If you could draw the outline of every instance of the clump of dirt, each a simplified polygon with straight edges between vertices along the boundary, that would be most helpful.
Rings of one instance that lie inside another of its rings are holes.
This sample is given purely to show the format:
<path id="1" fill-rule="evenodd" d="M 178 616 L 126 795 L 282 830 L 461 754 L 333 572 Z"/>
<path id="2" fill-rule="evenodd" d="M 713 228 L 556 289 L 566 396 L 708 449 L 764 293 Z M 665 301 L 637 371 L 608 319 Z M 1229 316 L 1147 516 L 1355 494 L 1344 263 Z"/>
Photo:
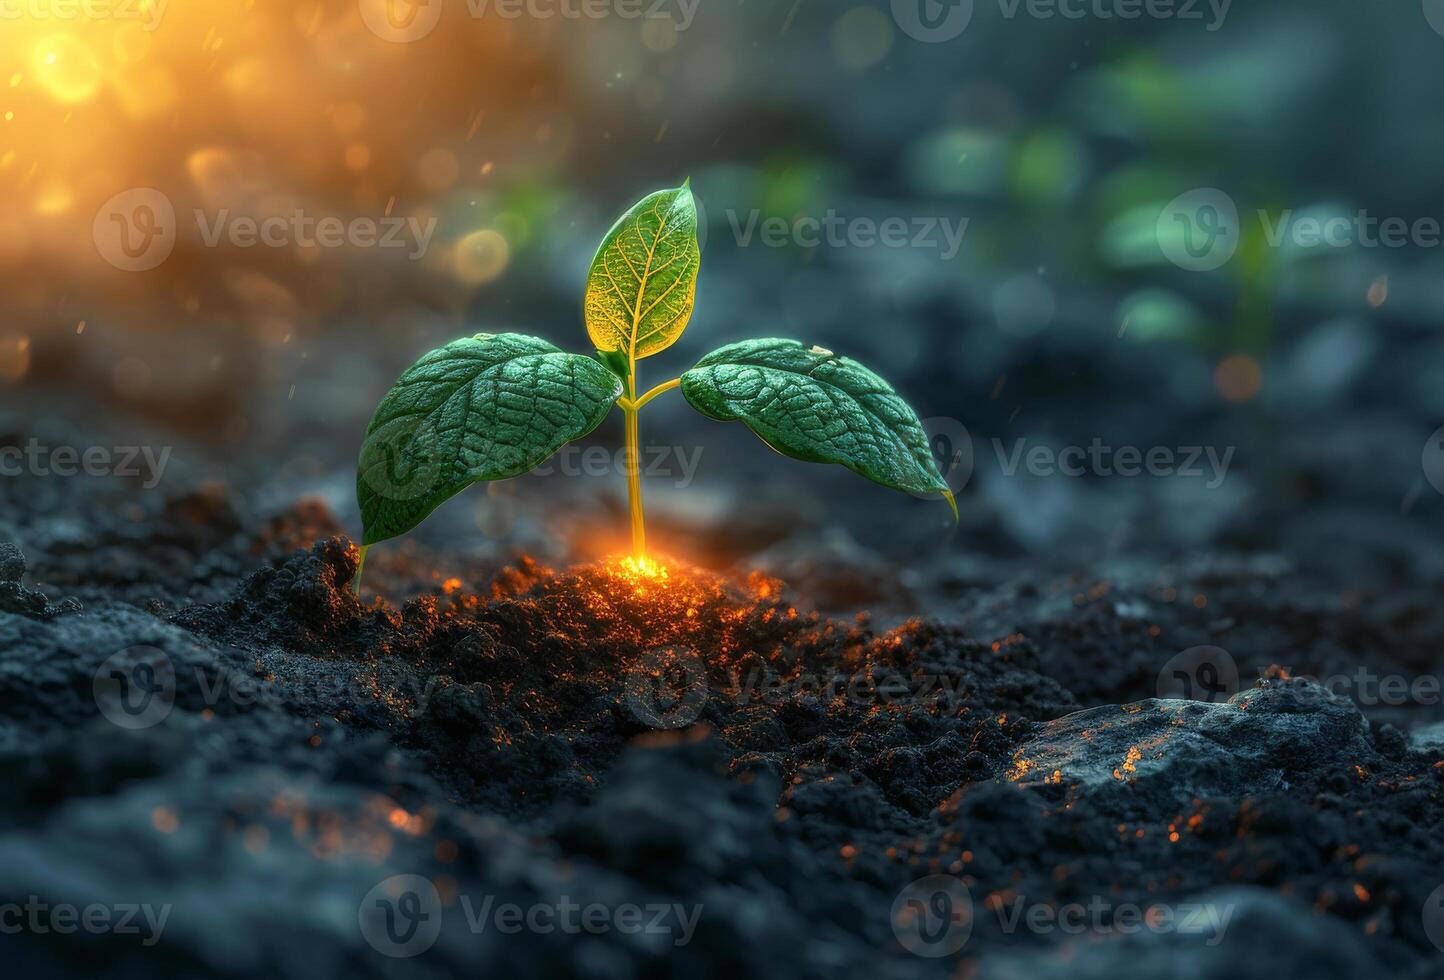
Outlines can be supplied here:
<path id="1" fill-rule="evenodd" d="M 77 600 L 70 598 L 54 604 L 44 593 L 26 587 L 22 582 L 27 568 L 23 554 L 12 542 L 0 541 L 0 612 L 12 613 L 39 619 L 51 619 L 64 613 L 81 611 L 83 607 Z"/>
<path id="2" fill-rule="evenodd" d="M 984 644 L 950 628 L 918 620 L 879 634 L 861 618 L 845 623 L 798 610 L 781 582 L 753 572 L 740 582 L 676 561 L 610 560 L 556 572 L 525 562 L 498 575 L 490 597 L 456 592 L 414 599 L 399 610 L 378 599 L 364 607 L 349 588 L 359 554 L 353 544 L 335 537 L 250 577 L 229 601 L 183 610 L 173 622 L 232 646 L 274 644 L 318 660 L 398 670 L 380 699 L 396 707 L 391 723 L 398 736 L 432 754 L 437 772 L 458 792 L 510 812 L 547 804 L 552 793 L 584 800 L 629 741 L 654 730 L 707 724 L 732 751 L 734 771 L 763 769 L 783 780 L 840 769 L 910 814 L 921 815 L 962 778 L 987 774 L 990 758 L 1005 757 L 1032 717 L 1051 718 L 1076 706 L 1066 692 L 1042 676 L 1027 644 Z M 805 790 L 796 804 L 808 810 L 820 806 Z"/>

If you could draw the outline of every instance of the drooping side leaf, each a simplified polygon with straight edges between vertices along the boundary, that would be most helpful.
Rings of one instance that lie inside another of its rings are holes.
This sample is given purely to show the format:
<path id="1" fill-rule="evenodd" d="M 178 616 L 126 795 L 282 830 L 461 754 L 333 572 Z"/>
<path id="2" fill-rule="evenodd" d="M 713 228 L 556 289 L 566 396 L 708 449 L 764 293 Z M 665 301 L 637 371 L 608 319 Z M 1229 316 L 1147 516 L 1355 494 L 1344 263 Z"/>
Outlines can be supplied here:
<path id="1" fill-rule="evenodd" d="M 682 187 L 651 193 L 621 217 L 603 239 L 590 268 L 584 302 L 585 322 L 590 338 L 600 352 L 618 351 L 633 361 L 657 353 L 672 345 L 684 331 L 693 310 L 700 254 L 697 236 L 697 213 L 690 187 L 685 183 Z"/>
<path id="2" fill-rule="evenodd" d="M 436 507 L 474 482 L 518 476 L 536 467 L 566 443 L 586 435 L 598 425 L 622 393 L 622 381 L 596 359 L 568 353 L 539 338 L 507 333 L 460 339 L 428 353 L 405 371 L 380 403 L 368 427 L 358 463 L 357 494 L 364 525 L 363 543 L 367 545 L 407 532 L 424 520 Z"/>
<path id="3" fill-rule="evenodd" d="M 881 485 L 913 493 L 941 493 L 957 513 L 953 495 L 938 468 L 928 438 L 916 414 L 882 378 L 855 361 L 818 347 L 807 348 L 795 340 L 769 338 L 737 342 L 714 351 L 681 377 L 681 389 L 688 402 L 705 415 L 721 421 L 740 420 L 778 452 L 805 461 L 840 464 Z"/>

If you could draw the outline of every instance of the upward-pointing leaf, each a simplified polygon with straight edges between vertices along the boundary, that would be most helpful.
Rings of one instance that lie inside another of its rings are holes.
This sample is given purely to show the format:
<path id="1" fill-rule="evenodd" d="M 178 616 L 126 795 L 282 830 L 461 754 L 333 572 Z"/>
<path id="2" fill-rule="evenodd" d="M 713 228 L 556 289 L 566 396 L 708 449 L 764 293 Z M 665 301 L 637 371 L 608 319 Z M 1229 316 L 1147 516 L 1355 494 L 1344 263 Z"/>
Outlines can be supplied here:
<path id="1" fill-rule="evenodd" d="M 678 188 L 656 192 L 643 199 L 619 219 L 602 241 L 590 269 L 584 302 L 585 323 L 591 340 L 600 352 L 618 351 L 633 360 L 660 352 L 676 341 L 685 328 L 693 310 L 700 254 L 697 238 L 697 212 L 689 185 Z"/>
<path id="2" fill-rule="evenodd" d="M 797 341 L 771 338 L 734 343 L 711 353 L 681 377 L 681 389 L 688 402 L 708 417 L 720 420 L 740 420 L 778 452 L 806 461 L 840 464 L 880 484 L 911 493 L 940 493 L 957 513 L 953 496 L 935 461 L 928 438 L 917 415 L 882 378 L 855 361 L 818 347 L 806 348 Z"/>
<path id="3" fill-rule="evenodd" d="M 369 545 L 413 529 L 440 504 L 476 481 L 514 477 L 533 469 L 568 442 L 586 435 L 600 423 L 622 392 L 622 380 L 593 358 L 567 353 L 539 338 L 506 333 L 460 339 L 428 353 L 404 372 L 379 405 L 369 425 L 358 463 L 357 494 L 364 525 L 363 543 Z"/>

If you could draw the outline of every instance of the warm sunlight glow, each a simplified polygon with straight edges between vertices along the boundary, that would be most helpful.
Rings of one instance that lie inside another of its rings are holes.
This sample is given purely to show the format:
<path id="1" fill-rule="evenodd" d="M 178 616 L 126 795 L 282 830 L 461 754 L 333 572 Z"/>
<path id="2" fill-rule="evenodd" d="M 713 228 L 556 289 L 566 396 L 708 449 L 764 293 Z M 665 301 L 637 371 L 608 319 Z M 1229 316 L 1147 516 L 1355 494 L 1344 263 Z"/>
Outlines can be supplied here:
<path id="1" fill-rule="evenodd" d="M 496 282 L 509 272 L 518 244 L 508 229 L 489 227 L 500 216 L 549 207 L 550 196 L 506 196 L 512 187 L 549 188 L 551 168 L 540 162 L 566 150 L 566 107 L 542 120 L 508 88 L 544 84 L 544 72 L 518 79 L 507 43 L 511 20 L 447 15 L 456 31 L 438 32 L 423 44 L 392 44 L 369 27 L 356 0 L 256 1 L 0 2 L 0 198 L 30 222 L 19 233 L 0 217 L 0 254 L 6 258 L 6 299 L 55 332 L 74 329 L 70 307 L 108 303 L 152 329 L 181 329 L 184 318 L 234 315 L 264 343 L 348 303 L 371 308 L 422 293 L 432 302 L 463 303 L 470 290 Z M 290 219 L 300 210 L 309 226 L 323 220 L 379 222 L 387 217 L 438 226 L 423 251 L 412 232 L 389 235 L 391 246 L 405 237 L 412 247 L 385 247 L 349 237 L 320 249 L 295 242 L 306 235 L 288 223 L 285 245 L 236 247 L 227 233 L 213 243 L 203 236 L 223 212 L 230 223 Z M 121 269 L 93 239 L 121 218 L 155 202 L 122 199 L 115 215 L 100 215 L 107 203 L 138 189 L 155 189 L 175 211 L 169 252 L 153 266 Z M 231 291 L 226 265 L 264 270 L 289 293 L 278 302 Z M 143 283 L 118 272 L 145 272 Z M 454 98 L 454 110 L 431 111 Z M 294 321 L 277 332 L 278 317 Z"/>
<path id="2" fill-rule="evenodd" d="M 83 102 L 93 97 L 101 85 L 102 69 L 94 51 L 84 42 L 70 34 L 61 33 L 48 36 L 39 41 L 34 48 L 32 62 L 35 76 L 42 86 L 58 101 L 68 103 Z"/>

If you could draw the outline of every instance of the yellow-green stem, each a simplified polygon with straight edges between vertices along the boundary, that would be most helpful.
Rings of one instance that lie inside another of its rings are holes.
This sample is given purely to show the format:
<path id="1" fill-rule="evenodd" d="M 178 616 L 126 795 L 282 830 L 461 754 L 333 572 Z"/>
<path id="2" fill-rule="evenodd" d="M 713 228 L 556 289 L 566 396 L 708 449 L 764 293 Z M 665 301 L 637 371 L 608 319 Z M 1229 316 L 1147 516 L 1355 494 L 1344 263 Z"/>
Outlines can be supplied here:
<path id="1" fill-rule="evenodd" d="M 640 478 L 640 450 L 638 414 L 640 406 L 635 400 L 635 360 L 629 362 L 629 369 L 626 387 L 628 403 L 622 407 L 625 423 L 626 448 L 625 453 L 633 547 L 633 555 L 639 558 L 645 556 L 645 535 Z"/>
<path id="2" fill-rule="evenodd" d="M 362 545 L 359 550 L 360 552 L 357 569 L 352 582 L 353 592 L 359 597 L 362 575 L 363 572 L 369 545 Z"/>
<path id="3" fill-rule="evenodd" d="M 681 378 L 675 378 L 653 388 L 639 398 L 635 399 L 633 403 L 635 408 L 639 410 L 651 400 L 664 393 L 680 386 L 681 382 Z"/>

